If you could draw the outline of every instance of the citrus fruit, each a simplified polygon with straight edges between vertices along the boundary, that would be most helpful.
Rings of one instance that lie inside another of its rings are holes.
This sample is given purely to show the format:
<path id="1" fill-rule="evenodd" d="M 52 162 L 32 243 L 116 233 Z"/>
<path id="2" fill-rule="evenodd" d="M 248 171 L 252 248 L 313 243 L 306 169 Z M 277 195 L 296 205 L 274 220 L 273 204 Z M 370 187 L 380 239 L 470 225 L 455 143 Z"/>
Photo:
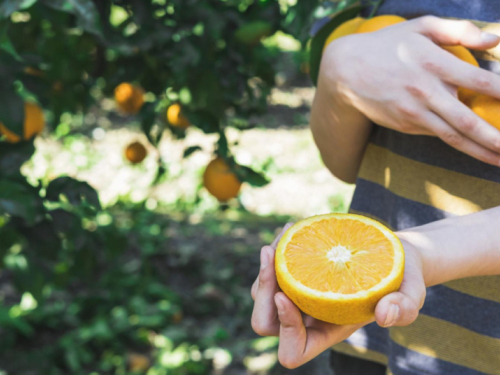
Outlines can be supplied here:
<path id="1" fill-rule="evenodd" d="M 26 140 L 30 139 L 34 136 L 40 134 L 43 130 L 45 126 L 45 123 L 42 110 L 37 104 L 29 102 L 25 102 L 24 107 L 24 113 L 25 115 L 23 127 L 24 127 L 24 134 L 23 139 Z M 7 128 L 0 122 L 0 133 L 4 135 L 7 141 L 11 143 L 17 143 L 22 139 L 18 135 L 11 131 Z"/>
<path id="2" fill-rule="evenodd" d="M 442 46 L 443 49 L 451 53 L 455 56 L 463 61 L 473 65 L 479 68 L 479 64 L 475 58 L 470 51 L 466 48 L 460 45 L 455 45 L 457 46 Z"/>
<path id="3" fill-rule="evenodd" d="M 203 185 L 209 192 L 211 194 L 220 201 L 224 202 L 237 196 L 241 187 L 241 182 L 231 170 L 228 164 L 221 157 L 217 157 L 208 164 L 203 175 Z"/>
<path id="4" fill-rule="evenodd" d="M 348 20 L 344 22 L 334 29 L 325 42 L 323 52 L 329 44 L 335 40 L 341 37 L 349 35 L 355 33 L 359 26 L 366 20 L 361 17 L 355 17 L 355 18 Z"/>
<path id="5" fill-rule="evenodd" d="M 475 66 L 479 68 L 479 64 L 475 58 L 469 50 L 462 46 L 458 45 L 456 46 L 443 46 L 442 48 L 451 53 L 463 61 Z M 465 88 L 460 87 L 458 90 L 458 96 L 459 100 L 468 106 L 470 106 L 472 101 L 478 94 L 472 90 Z"/>
<path id="6" fill-rule="evenodd" d="M 142 372 L 147 370 L 151 367 L 151 363 L 148 357 L 142 354 L 136 353 L 129 353 L 128 356 L 129 370 L 135 372 Z"/>
<path id="7" fill-rule="evenodd" d="M 167 120 L 172 126 L 186 129 L 190 124 L 189 120 L 182 114 L 182 108 L 180 104 L 176 103 L 171 105 L 170 105 L 167 110 L 166 116 Z"/>
<path id="8" fill-rule="evenodd" d="M 144 160 L 147 154 L 147 151 L 143 144 L 139 143 L 141 142 L 136 141 L 128 145 L 125 150 L 125 156 L 127 160 L 134 164 L 138 164 Z"/>
<path id="9" fill-rule="evenodd" d="M 26 66 L 23 70 L 25 74 L 35 76 L 42 77 L 46 74 L 41 70 L 30 66 Z"/>
<path id="10" fill-rule="evenodd" d="M 500 130 L 500 100 L 486 95 L 478 94 L 471 102 L 470 106 L 473 112 L 475 113 L 484 120 L 496 128 Z"/>
<path id="11" fill-rule="evenodd" d="M 144 89 L 126 82 L 122 83 L 115 88 L 114 95 L 117 106 L 120 111 L 126 114 L 137 114 L 143 106 L 144 102 Z"/>
<path id="12" fill-rule="evenodd" d="M 349 214 L 328 214 L 311 217 L 297 222 L 284 234 L 277 247 L 275 262 L 277 280 L 282 291 L 305 313 L 317 319 L 336 324 L 357 324 L 373 318 L 376 305 L 383 296 L 398 290 L 403 278 L 404 264 L 404 251 L 401 243 L 395 234 L 377 221 L 359 215 Z"/>
<path id="13" fill-rule="evenodd" d="M 370 19 L 364 20 L 356 31 L 356 33 L 367 33 L 377 31 L 386 27 L 399 23 L 406 21 L 406 19 L 402 17 L 395 15 L 380 15 L 382 16 L 377 16 Z"/>

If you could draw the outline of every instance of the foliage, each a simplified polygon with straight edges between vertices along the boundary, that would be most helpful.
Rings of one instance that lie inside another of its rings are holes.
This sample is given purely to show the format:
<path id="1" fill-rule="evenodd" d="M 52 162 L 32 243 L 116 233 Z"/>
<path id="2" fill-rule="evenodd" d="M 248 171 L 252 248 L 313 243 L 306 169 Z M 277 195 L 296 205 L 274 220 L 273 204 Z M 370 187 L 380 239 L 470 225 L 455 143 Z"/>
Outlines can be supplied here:
<path id="1" fill-rule="evenodd" d="M 69 134 L 59 129 L 65 115 L 83 113 L 113 94 L 119 83 L 129 82 L 144 88 L 146 101 L 137 116 L 143 131 L 153 146 L 157 146 L 166 130 L 182 138 L 184 130 L 175 129 L 165 120 L 165 110 L 173 103 L 180 103 L 190 123 L 205 132 L 219 134 L 216 153 L 227 160 L 240 180 L 259 186 L 268 182 L 266 177 L 248 167 L 235 165 L 225 134 L 227 126 L 246 129 L 252 126 L 249 116 L 264 113 L 275 76 L 275 63 L 280 51 L 261 43 L 261 39 L 279 31 L 295 36 L 305 49 L 308 30 L 317 1 L 299 1 L 293 6 L 278 0 L 31 0 L 4 0 L 0 6 L 0 122 L 17 135 L 23 134 L 25 100 L 37 101 L 45 111 L 49 129 L 59 134 Z M 102 209 L 97 192 L 87 183 L 65 176 L 58 176 L 49 182 L 27 181 L 20 168 L 35 152 L 34 139 L 11 144 L 0 140 L 0 259 L 2 284 L 14 286 L 0 291 L 1 360 L 9 374 L 126 374 L 133 367 L 125 359 L 128 353 L 142 353 L 152 360 L 150 374 L 205 374 L 211 369 L 210 355 L 197 356 L 191 353 L 207 350 L 226 336 L 217 331 L 211 340 L 196 340 L 188 335 L 162 334 L 181 319 L 183 303 L 154 264 L 169 222 L 158 223 L 143 207 L 129 207 L 126 217 L 114 214 L 112 209 Z M 185 150 L 185 158 L 199 149 L 194 146 Z M 165 169 L 160 159 L 158 180 Z"/>

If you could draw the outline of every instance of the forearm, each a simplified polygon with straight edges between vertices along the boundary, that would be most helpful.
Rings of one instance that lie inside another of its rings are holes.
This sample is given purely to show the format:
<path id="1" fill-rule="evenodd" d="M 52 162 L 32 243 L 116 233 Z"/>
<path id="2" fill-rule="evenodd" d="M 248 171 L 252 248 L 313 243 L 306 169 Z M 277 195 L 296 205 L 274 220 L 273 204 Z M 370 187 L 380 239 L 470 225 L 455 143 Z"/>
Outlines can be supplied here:
<path id="1" fill-rule="evenodd" d="M 321 154 L 324 163 L 334 176 L 350 184 L 355 182 L 358 171 L 371 129 L 371 123 L 363 114 L 343 101 L 325 81 L 320 79 L 313 103 L 311 114 L 311 128 L 314 139 Z"/>
<path id="2" fill-rule="evenodd" d="M 460 217 L 445 219 L 422 226 L 399 232 L 398 234 L 402 240 L 417 248 L 422 253 L 424 278 L 427 286 L 434 285 L 457 279 L 475 276 L 500 275 L 500 206 L 477 213 Z"/>

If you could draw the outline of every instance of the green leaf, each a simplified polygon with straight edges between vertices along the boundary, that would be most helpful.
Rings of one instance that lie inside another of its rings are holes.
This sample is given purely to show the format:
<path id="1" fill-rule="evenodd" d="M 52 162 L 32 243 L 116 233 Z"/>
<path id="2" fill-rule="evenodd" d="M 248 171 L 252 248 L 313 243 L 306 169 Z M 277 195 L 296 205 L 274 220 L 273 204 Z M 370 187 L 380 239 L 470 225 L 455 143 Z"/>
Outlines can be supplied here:
<path id="1" fill-rule="evenodd" d="M 0 5 L 0 19 L 3 18 L 7 18 L 14 12 L 28 8 L 34 4 L 38 0 L 3 0 L 1 4 Z"/>
<path id="2" fill-rule="evenodd" d="M 24 134 L 24 102 L 22 98 L 14 92 L 13 87 L 5 87 L 0 84 L 0 103 L 3 103 L 0 106 L 0 122 L 11 131 L 22 138 Z"/>
<path id="3" fill-rule="evenodd" d="M 267 185 L 270 181 L 262 174 L 255 171 L 249 167 L 237 165 L 234 169 L 234 171 L 240 181 L 248 183 L 253 186 L 260 187 Z"/>
<path id="4" fill-rule="evenodd" d="M 9 25 L 7 21 L 0 20 L 0 48 L 2 49 L 14 57 L 16 60 L 21 61 L 22 59 L 18 54 L 11 42 L 8 36 L 8 27 Z"/>
<path id="5" fill-rule="evenodd" d="M 339 13 L 335 16 L 314 35 L 311 41 L 310 54 L 310 76 L 314 85 L 317 85 L 317 83 L 321 61 L 324 45 L 331 32 L 344 22 L 357 16 L 363 7 L 355 6 Z"/>
<path id="6" fill-rule="evenodd" d="M 14 219 L 13 223 L 19 232 L 25 236 L 30 246 L 29 250 L 31 250 L 37 257 L 41 256 L 47 259 L 53 260 L 57 259 L 58 252 L 61 246 L 61 242 L 54 229 L 53 222 L 45 219 L 32 226 L 25 225 L 21 222 L 16 223 Z"/>
<path id="7" fill-rule="evenodd" d="M 141 109 L 139 116 L 141 123 L 141 128 L 144 133 L 148 139 L 153 145 L 157 145 L 160 139 L 160 137 L 152 133 L 153 128 L 155 124 L 156 117 L 156 113 L 154 107 L 154 103 L 145 103 Z"/>
<path id="8" fill-rule="evenodd" d="M 36 189 L 26 183 L 4 179 L 0 179 L 0 211 L 4 211 L 12 216 L 23 218 L 29 224 L 33 224 L 41 219 L 43 212 L 43 206 L 42 201 Z"/>
<path id="9" fill-rule="evenodd" d="M 203 149 L 199 146 L 191 146 L 186 149 L 185 149 L 183 154 L 183 158 L 186 158 L 192 154 L 197 151 L 201 150 Z"/>
<path id="10" fill-rule="evenodd" d="M 95 189 L 87 183 L 83 181 L 79 181 L 70 177 L 59 177 L 49 183 L 46 192 L 46 198 L 51 201 L 57 202 L 60 198 L 60 194 L 66 196 L 69 202 L 74 205 L 79 205 L 85 201 L 95 208 L 100 210 L 101 208 L 98 195 Z"/>
<path id="11" fill-rule="evenodd" d="M 91 0 L 39 0 L 45 5 L 54 9 L 75 15 L 78 21 L 79 26 L 88 32 L 102 37 L 102 32 L 99 13 L 93 1 Z"/>
<path id="12" fill-rule="evenodd" d="M 235 164 L 231 161 L 233 160 L 230 158 L 229 148 L 227 138 L 224 131 L 222 129 L 219 133 L 219 138 L 217 144 L 217 148 L 216 152 L 217 154 L 225 159 L 231 159 L 231 160 L 228 161 L 232 162 L 229 164 Z"/>
<path id="13" fill-rule="evenodd" d="M 205 110 L 201 110 L 197 111 L 185 111 L 186 116 L 191 123 L 199 128 L 206 133 L 214 133 L 219 131 L 219 121 L 217 117 L 210 112 Z"/>
<path id="14" fill-rule="evenodd" d="M 262 38 L 272 35 L 273 27 L 270 22 L 266 21 L 257 20 L 246 24 L 237 29 L 234 35 L 235 39 L 239 42 L 243 44 L 252 46 L 258 44 Z"/>
<path id="15" fill-rule="evenodd" d="M 23 164 L 31 158 L 35 151 L 33 140 L 24 142 L 20 142 L 13 144 L 5 142 L 1 144 L 0 149 L 0 176 L 20 176 L 20 169 Z"/>
<path id="16" fill-rule="evenodd" d="M 8 307 L 0 306 L 0 326 L 4 328 L 9 327 L 14 328 L 26 336 L 30 336 L 33 332 L 33 328 L 27 323 L 26 323 L 22 317 L 18 317 L 14 318 L 10 315 Z"/>

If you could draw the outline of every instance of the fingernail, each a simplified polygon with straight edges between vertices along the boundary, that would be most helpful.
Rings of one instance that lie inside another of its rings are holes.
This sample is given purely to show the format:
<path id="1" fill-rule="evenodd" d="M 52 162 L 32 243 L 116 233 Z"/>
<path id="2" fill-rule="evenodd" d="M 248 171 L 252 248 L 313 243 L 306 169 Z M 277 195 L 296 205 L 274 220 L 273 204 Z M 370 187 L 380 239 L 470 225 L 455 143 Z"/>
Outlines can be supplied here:
<path id="1" fill-rule="evenodd" d="M 284 306 L 282 302 L 279 298 L 275 297 L 275 301 L 279 316 L 284 314 Z"/>
<path id="2" fill-rule="evenodd" d="M 265 247 L 263 247 L 261 251 L 261 255 L 260 259 L 261 263 L 261 270 L 264 270 L 269 264 L 269 257 L 268 252 L 267 252 Z"/>
<path id="3" fill-rule="evenodd" d="M 384 323 L 384 327 L 388 327 L 393 325 L 398 319 L 399 318 L 400 310 L 399 306 L 396 304 L 391 304 L 385 321 Z"/>
<path id="4" fill-rule="evenodd" d="M 497 35 L 488 33 L 486 32 L 482 32 L 480 36 L 482 41 L 486 43 L 490 43 L 497 42 L 499 37 Z"/>

